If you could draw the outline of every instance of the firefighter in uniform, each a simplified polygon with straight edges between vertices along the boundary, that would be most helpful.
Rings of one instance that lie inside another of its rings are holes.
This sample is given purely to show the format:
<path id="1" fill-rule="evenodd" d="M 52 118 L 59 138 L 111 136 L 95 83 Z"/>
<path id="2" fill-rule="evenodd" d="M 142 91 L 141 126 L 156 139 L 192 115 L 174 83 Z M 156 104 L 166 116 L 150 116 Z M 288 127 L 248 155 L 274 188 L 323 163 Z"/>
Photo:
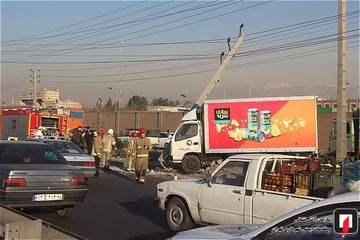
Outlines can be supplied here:
<path id="1" fill-rule="evenodd" d="M 136 182 L 144 184 L 145 182 L 145 177 L 147 170 L 148 166 L 149 150 L 151 150 L 153 146 L 149 138 L 146 137 L 146 129 L 141 127 L 140 131 L 140 135 L 138 139 L 137 137 L 135 141 L 136 147 L 136 157 L 135 166 Z"/>
<path id="2" fill-rule="evenodd" d="M 137 138 L 138 137 L 137 132 L 133 131 L 131 135 L 132 137 L 129 142 L 128 144 L 127 153 L 127 166 L 126 170 L 129 171 L 133 170 L 132 169 L 132 165 L 136 158 L 136 144 L 135 142 Z"/>
<path id="3" fill-rule="evenodd" d="M 112 155 L 112 151 L 113 149 L 116 150 L 116 143 L 115 139 L 113 135 L 113 129 L 109 129 L 108 132 L 108 133 L 103 139 L 103 146 L 102 161 L 101 163 L 104 167 L 104 169 L 109 169 L 110 167 L 110 163 Z"/>
<path id="4" fill-rule="evenodd" d="M 102 139 L 103 135 L 99 136 L 97 132 L 94 132 L 94 140 L 92 148 L 92 155 L 93 155 L 95 159 L 96 171 L 95 176 L 99 176 L 100 161 L 102 158 L 103 144 Z"/>

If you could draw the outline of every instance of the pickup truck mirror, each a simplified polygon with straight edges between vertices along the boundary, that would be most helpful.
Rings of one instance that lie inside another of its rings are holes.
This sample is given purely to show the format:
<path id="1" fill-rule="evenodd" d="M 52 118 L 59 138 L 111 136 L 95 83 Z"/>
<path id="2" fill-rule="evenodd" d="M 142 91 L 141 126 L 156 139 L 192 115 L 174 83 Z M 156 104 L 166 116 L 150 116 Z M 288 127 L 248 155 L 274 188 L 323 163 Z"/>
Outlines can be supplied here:
<path id="1" fill-rule="evenodd" d="M 212 175 L 211 174 L 207 174 L 205 178 L 206 182 L 208 185 L 208 187 L 211 187 L 212 185 Z"/>

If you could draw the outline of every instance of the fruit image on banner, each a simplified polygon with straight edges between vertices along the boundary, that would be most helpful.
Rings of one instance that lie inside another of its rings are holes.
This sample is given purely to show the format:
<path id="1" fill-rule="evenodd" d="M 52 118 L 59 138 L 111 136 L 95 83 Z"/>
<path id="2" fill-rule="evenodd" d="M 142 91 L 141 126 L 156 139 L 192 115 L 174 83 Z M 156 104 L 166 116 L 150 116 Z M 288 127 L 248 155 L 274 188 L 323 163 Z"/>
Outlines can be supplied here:
<path id="1" fill-rule="evenodd" d="M 294 148 L 317 147 L 316 106 L 314 99 L 282 100 L 244 102 L 209 103 L 207 107 L 209 136 L 209 149 L 215 149 L 240 148 L 255 148 L 259 147 L 264 148 Z"/>

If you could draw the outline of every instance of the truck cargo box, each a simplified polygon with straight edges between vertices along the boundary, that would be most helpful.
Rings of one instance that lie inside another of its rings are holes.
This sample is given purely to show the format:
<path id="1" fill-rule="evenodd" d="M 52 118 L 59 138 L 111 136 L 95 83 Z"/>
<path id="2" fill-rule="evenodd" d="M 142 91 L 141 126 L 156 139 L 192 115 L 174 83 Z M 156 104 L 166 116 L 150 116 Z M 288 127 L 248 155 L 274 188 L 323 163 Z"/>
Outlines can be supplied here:
<path id="1" fill-rule="evenodd" d="M 235 153 L 258 152 L 313 152 L 317 152 L 318 147 L 317 128 L 317 121 L 316 100 L 316 96 L 301 96 L 297 97 L 283 97 L 261 98 L 241 99 L 219 100 L 213 100 L 205 101 L 204 106 L 204 128 L 205 152 L 210 153 Z"/>

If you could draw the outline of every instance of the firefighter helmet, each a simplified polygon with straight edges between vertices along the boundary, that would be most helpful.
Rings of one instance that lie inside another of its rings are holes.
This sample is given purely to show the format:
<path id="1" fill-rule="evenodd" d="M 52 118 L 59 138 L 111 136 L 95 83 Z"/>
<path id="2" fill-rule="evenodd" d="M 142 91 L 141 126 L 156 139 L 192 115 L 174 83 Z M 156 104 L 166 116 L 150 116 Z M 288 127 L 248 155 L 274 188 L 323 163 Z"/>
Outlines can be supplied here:
<path id="1" fill-rule="evenodd" d="M 113 129 L 109 129 L 108 132 L 108 134 L 113 135 L 114 132 Z"/>
<path id="2" fill-rule="evenodd" d="M 146 133 L 146 129 L 145 128 L 141 128 L 140 130 L 140 134 Z"/>
<path id="3" fill-rule="evenodd" d="M 132 137 L 137 137 L 138 135 L 136 131 L 133 131 L 131 134 Z"/>
<path id="4" fill-rule="evenodd" d="M 104 134 L 104 132 L 101 128 L 98 132 L 98 135 L 102 137 Z"/>

